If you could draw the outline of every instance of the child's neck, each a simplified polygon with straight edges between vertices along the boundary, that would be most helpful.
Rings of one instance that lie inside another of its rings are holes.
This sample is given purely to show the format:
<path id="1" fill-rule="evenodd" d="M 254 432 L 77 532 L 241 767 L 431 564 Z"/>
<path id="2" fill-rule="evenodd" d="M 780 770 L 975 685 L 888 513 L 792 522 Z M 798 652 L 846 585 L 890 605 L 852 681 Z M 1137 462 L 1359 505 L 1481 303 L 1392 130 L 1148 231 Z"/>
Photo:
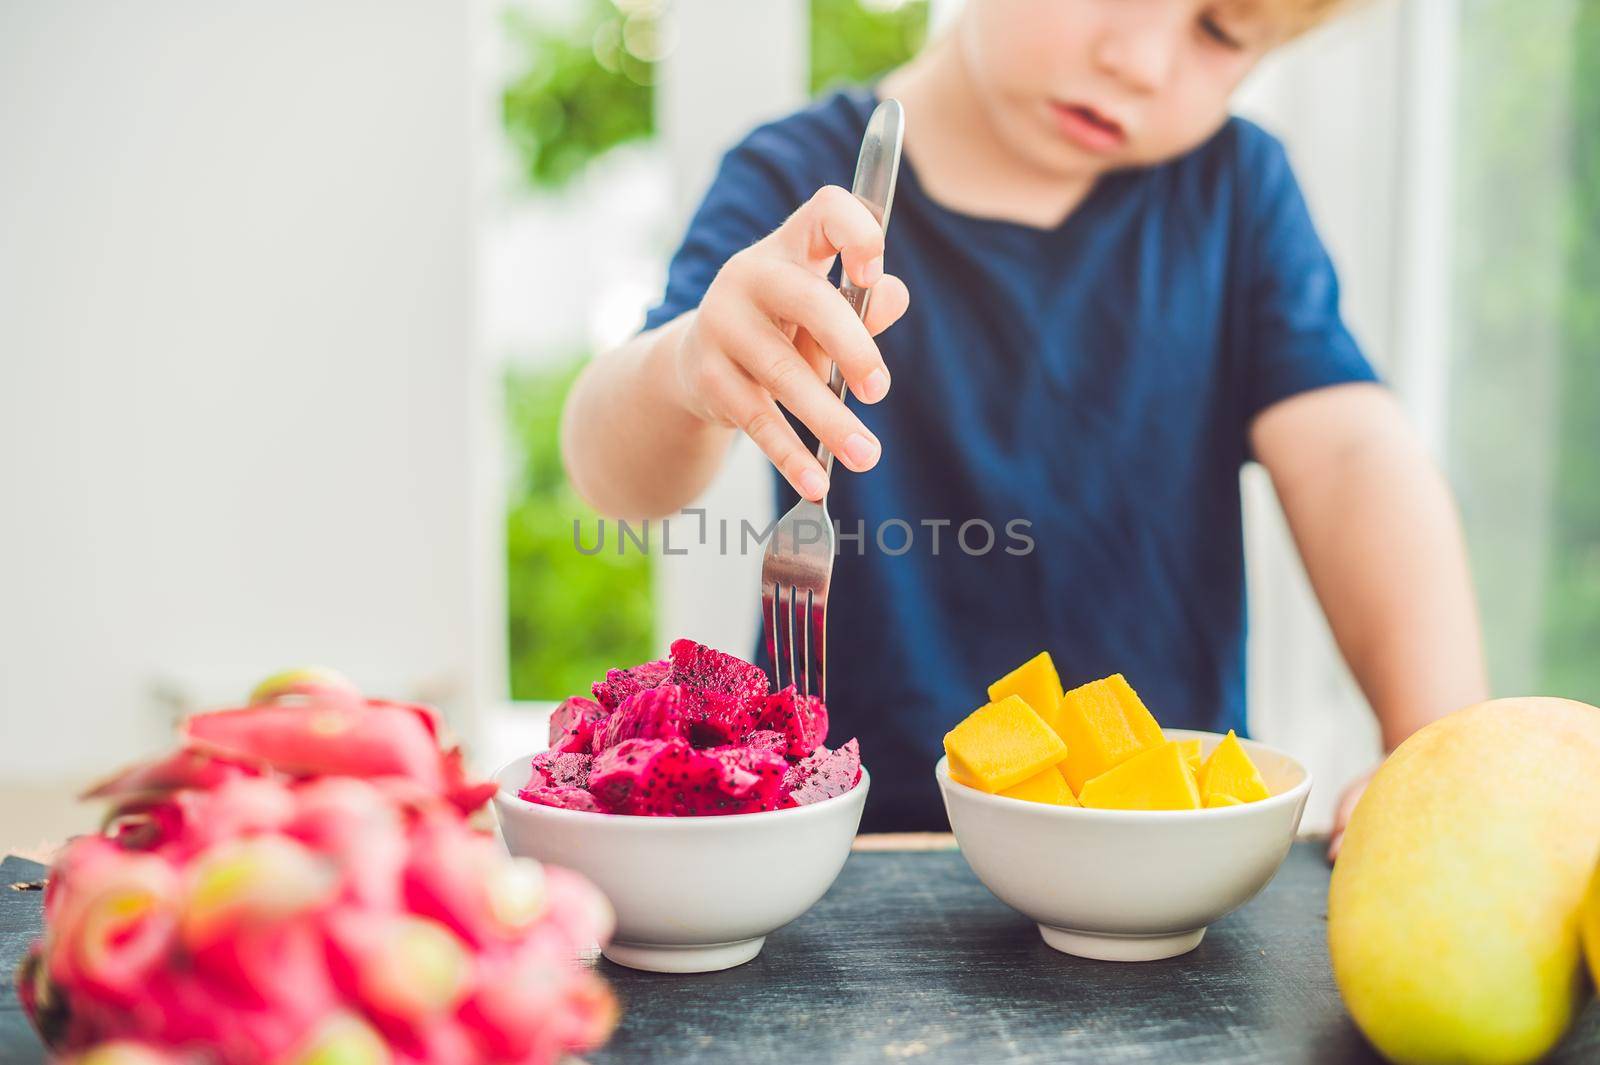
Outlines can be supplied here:
<path id="1" fill-rule="evenodd" d="M 1050 229 L 1064 221 L 1093 188 L 1097 175 L 1091 171 L 1068 177 L 1038 169 L 1017 158 L 996 135 L 976 95 L 955 29 L 930 43 L 914 60 L 883 78 L 880 94 L 899 98 L 908 112 L 904 151 L 916 170 L 918 181 L 934 200 L 950 209 L 978 217 L 997 219 Z"/>

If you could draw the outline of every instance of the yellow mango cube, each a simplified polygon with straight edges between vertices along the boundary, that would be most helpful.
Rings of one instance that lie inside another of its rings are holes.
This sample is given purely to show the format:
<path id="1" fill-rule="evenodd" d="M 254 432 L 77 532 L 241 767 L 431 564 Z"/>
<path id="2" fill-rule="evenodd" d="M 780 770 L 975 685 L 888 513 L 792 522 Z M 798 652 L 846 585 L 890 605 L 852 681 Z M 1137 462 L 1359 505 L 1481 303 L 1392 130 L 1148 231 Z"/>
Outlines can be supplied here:
<path id="1" fill-rule="evenodd" d="M 1061 739 L 1023 699 L 1014 695 L 978 708 L 943 738 L 951 777 L 959 782 L 991 793 L 1002 791 L 1055 766 L 1067 756 L 1067 749 Z"/>
<path id="2" fill-rule="evenodd" d="M 1222 793 L 1215 793 L 1206 797 L 1204 801 L 1205 808 L 1217 808 L 1244 804 L 1244 801 L 1234 796 Z"/>
<path id="3" fill-rule="evenodd" d="M 1270 797 L 1270 791 L 1234 732 L 1230 730 L 1222 741 L 1205 761 L 1198 774 L 1198 781 L 1203 799 L 1218 794 L 1231 796 L 1243 802 L 1256 801 Z"/>
<path id="4" fill-rule="evenodd" d="M 1176 741 L 1192 769 L 1198 774 L 1203 762 L 1203 756 L 1201 752 L 1201 740 L 1196 738 Z"/>
<path id="5" fill-rule="evenodd" d="M 1035 802 L 1075 807 L 1080 805 L 1058 769 L 1052 766 L 1014 786 L 997 793 L 1003 796 Z"/>
<path id="6" fill-rule="evenodd" d="M 1167 742 L 1159 724 L 1123 675 L 1119 673 L 1106 678 L 1105 682 L 1117 700 L 1132 733 L 1146 747 L 1156 746 Z"/>
<path id="7" fill-rule="evenodd" d="M 1089 683 L 1065 693 L 1061 701 L 1060 731 L 1069 752 L 1061 770 L 1069 785 L 1081 800 L 1084 784 L 1137 754 L 1166 742 L 1157 723 L 1121 673 Z"/>
<path id="8" fill-rule="evenodd" d="M 998 702 L 1011 695 L 1019 696 L 1053 729 L 1059 734 L 1060 703 L 1063 692 L 1059 676 L 1048 651 L 1043 651 L 988 686 L 987 692 L 990 702 Z"/>
<path id="9" fill-rule="evenodd" d="M 1201 798 L 1193 772 L 1176 742 L 1165 742 L 1158 746 L 1145 750 L 1086 782 L 1078 797 L 1084 807 L 1107 809 L 1140 810 L 1180 810 L 1201 808 Z"/>

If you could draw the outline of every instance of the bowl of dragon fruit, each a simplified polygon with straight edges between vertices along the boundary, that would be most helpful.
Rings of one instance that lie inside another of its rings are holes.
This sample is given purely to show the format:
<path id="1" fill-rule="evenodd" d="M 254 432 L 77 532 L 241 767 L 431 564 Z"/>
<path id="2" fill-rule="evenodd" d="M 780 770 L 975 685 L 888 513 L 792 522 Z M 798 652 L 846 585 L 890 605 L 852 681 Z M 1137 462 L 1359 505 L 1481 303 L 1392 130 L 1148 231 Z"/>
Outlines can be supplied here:
<path id="1" fill-rule="evenodd" d="M 788 687 L 774 693 L 762 668 L 691 640 L 677 640 L 666 659 L 608 672 L 587 697 L 569 697 L 552 714 L 548 750 L 515 759 L 497 771 L 494 805 L 509 851 L 582 872 L 608 896 L 617 916 L 616 932 L 602 953 L 618 965 L 658 972 L 691 973 L 725 969 L 755 959 L 768 935 L 801 916 L 827 892 L 846 861 L 863 811 L 869 780 L 855 739 L 828 748 L 828 711 L 821 701 Z"/>

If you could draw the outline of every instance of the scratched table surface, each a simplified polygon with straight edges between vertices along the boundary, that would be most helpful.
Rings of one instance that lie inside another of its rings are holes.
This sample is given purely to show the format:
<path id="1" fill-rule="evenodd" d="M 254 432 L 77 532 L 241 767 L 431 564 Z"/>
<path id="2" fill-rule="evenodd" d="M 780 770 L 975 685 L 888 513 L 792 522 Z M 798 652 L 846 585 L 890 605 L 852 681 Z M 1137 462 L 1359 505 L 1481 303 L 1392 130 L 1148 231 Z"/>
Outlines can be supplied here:
<path id="1" fill-rule="evenodd" d="M 1330 974 L 1325 940 L 1328 873 L 1318 843 L 1300 843 L 1268 889 L 1245 907 L 1213 926 L 1197 950 L 1173 960 L 1134 964 L 1095 962 L 1059 954 L 1044 945 L 1032 924 L 988 894 L 956 851 L 855 852 L 829 894 L 809 914 L 771 936 L 757 960 L 731 971 L 693 976 L 648 974 L 599 963 L 625 1003 L 624 1020 L 607 1048 L 588 1057 L 593 1065 L 629 1062 L 761 1065 L 768 1063 L 912 1063 L 916 1065 L 1087 1062 L 1115 1065 L 1126 1063 L 1353 1063 L 1377 1061 L 1344 1012 Z M 2 886 L 42 876 L 39 866 L 10 857 L 0 869 L 0 971 L 9 973 L 38 929 L 41 893 Z M 44 1061 L 8 982 L 0 997 L 0 1062 L 22 1064 Z M 1600 1007 L 1591 1006 L 1552 1060 L 1563 1064 L 1600 1061 Z"/>

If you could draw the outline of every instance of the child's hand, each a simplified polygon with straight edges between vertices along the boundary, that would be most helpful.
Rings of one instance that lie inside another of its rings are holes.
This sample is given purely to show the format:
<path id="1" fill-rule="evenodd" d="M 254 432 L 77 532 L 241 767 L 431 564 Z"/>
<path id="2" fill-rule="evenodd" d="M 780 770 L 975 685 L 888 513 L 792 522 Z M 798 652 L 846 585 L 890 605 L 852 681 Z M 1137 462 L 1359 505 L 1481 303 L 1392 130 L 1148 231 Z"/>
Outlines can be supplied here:
<path id="1" fill-rule="evenodd" d="M 881 453 L 878 441 L 826 384 L 829 360 L 837 363 L 856 398 L 868 404 L 882 400 L 890 386 L 888 371 L 873 337 L 898 319 L 908 307 L 909 293 L 900 279 L 883 273 L 883 229 L 869 210 L 844 188 L 826 185 L 770 235 L 729 259 L 714 279 L 673 357 L 685 407 L 705 421 L 740 428 L 752 438 L 800 495 L 816 501 L 826 493 L 828 482 L 821 467 L 779 410 L 780 403 L 821 439 L 848 468 L 859 472 L 873 467 Z M 872 290 L 865 324 L 826 276 L 836 255 L 841 256 L 845 273 L 856 285 Z"/>
<path id="2" fill-rule="evenodd" d="M 1344 834 L 1355 808 L 1376 770 L 1364 774 L 1349 784 L 1342 795 L 1335 816 L 1327 853 L 1327 859 L 1331 865 L 1337 858 L 1342 844 Z"/>

